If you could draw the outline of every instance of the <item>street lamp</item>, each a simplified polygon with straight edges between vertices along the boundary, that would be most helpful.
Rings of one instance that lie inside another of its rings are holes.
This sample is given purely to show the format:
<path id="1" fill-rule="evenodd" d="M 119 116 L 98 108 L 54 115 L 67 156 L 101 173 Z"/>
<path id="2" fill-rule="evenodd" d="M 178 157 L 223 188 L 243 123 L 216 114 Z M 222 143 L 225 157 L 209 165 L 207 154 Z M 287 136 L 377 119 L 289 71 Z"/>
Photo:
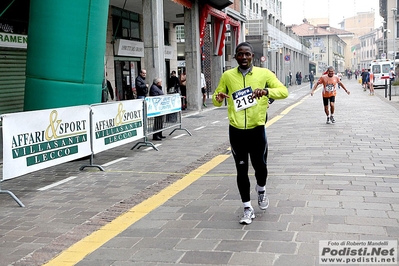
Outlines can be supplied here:
<path id="1" fill-rule="evenodd" d="M 393 36 L 394 34 L 393 43 L 394 41 L 393 46 L 393 58 L 394 64 L 395 66 L 396 52 L 396 36 L 397 38 L 396 33 L 397 35 L 396 30 L 397 32 L 396 25 L 396 16 L 397 8 L 392 8 L 391 10 L 393 13 L 393 23 L 394 29 Z"/>

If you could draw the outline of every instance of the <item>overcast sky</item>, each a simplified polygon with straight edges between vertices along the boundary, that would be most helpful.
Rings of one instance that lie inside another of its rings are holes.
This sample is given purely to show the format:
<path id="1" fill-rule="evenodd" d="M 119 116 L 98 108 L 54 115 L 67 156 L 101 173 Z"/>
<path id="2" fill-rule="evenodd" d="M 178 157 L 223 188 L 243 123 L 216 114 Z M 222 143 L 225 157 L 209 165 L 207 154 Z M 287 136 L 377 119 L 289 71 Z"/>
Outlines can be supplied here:
<path id="1" fill-rule="evenodd" d="M 281 0 L 283 5 L 282 12 L 282 21 L 285 25 L 298 24 L 302 23 L 303 18 L 330 18 L 330 26 L 334 27 L 338 27 L 338 23 L 340 22 L 345 18 L 353 17 L 359 12 L 370 12 L 373 8 L 376 13 L 376 27 L 382 26 L 379 14 L 379 0 Z"/>

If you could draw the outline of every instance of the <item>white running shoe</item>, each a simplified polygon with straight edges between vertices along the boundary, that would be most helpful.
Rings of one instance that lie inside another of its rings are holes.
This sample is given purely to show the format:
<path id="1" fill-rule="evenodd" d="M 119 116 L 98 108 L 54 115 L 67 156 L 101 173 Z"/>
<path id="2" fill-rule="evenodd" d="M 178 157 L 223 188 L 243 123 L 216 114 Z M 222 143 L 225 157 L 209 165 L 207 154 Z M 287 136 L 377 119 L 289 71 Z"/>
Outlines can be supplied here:
<path id="1" fill-rule="evenodd" d="M 244 210 L 243 216 L 240 220 L 239 223 L 242 224 L 247 224 L 247 225 L 252 223 L 252 219 L 256 218 L 255 217 L 254 209 L 251 207 L 245 207 Z"/>
<path id="2" fill-rule="evenodd" d="M 266 192 L 260 193 L 258 191 L 258 204 L 260 209 L 262 210 L 266 210 L 268 208 L 269 204 L 269 200 L 266 194 Z"/>
<path id="3" fill-rule="evenodd" d="M 328 116 L 327 119 L 326 124 L 330 124 L 330 118 Z"/>

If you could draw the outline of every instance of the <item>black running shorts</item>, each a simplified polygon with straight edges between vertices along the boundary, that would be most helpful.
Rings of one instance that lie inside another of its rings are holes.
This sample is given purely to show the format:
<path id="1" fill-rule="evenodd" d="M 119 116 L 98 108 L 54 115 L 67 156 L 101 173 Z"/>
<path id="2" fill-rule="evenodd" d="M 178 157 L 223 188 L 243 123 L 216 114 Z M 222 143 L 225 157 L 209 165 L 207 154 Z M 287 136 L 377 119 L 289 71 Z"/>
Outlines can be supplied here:
<path id="1" fill-rule="evenodd" d="M 331 102 L 335 102 L 335 96 L 330 96 L 332 97 L 328 97 L 324 98 L 323 96 L 323 102 L 324 106 L 328 106 L 329 101 Z"/>

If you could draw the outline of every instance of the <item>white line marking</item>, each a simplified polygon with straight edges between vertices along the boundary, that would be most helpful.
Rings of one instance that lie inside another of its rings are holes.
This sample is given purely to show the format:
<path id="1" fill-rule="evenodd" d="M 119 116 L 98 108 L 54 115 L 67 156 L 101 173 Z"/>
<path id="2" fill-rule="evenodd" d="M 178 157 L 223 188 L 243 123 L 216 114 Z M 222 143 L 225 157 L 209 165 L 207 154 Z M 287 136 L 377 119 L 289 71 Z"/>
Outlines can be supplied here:
<path id="1" fill-rule="evenodd" d="M 219 121 L 216 121 L 212 122 L 212 124 L 215 124 L 221 122 Z"/>
<path id="2" fill-rule="evenodd" d="M 152 150 L 155 148 L 151 147 L 149 147 L 143 150 L 146 151 Z M 156 144 L 153 146 L 158 147 L 162 145 L 163 144 Z"/>
<path id="3" fill-rule="evenodd" d="M 199 130 L 205 128 L 205 126 L 201 126 L 201 127 L 194 129 L 194 131 Z"/>
<path id="4" fill-rule="evenodd" d="M 36 190 L 43 191 L 44 191 L 57 186 L 67 182 L 76 178 L 78 177 L 76 176 L 72 176 L 70 177 L 65 179 L 52 184 L 38 189 Z"/>
<path id="5" fill-rule="evenodd" d="M 183 134 L 173 137 L 173 139 L 177 139 L 183 136 L 188 135 L 186 134 Z"/>
<path id="6" fill-rule="evenodd" d="M 110 162 L 106 163 L 101 166 L 105 167 L 108 166 L 123 160 L 127 159 L 127 157 L 124 157 L 117 159 Z"/>

